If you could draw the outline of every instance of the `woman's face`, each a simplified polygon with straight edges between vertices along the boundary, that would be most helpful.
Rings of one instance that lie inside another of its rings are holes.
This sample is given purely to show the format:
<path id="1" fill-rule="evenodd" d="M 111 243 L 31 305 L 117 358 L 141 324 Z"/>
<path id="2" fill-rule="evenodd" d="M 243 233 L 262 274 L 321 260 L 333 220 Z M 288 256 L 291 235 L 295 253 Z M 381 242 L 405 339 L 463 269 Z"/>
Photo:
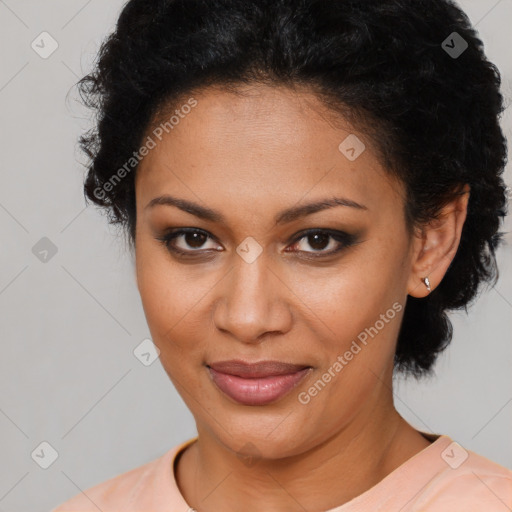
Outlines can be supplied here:
<path id="1" fill-rule="evenodd" d="M 411 272 L 411 245 L 405 224 L 402 188 L 385 174 L 366 135 L 331 125 L 325 107 L 312 95 L 261 86 L 247 89 L 244 97 L 210 88 L 194 96 L 194 106 L 179 108 L 171 129 L 157 129 L 149 134 L 156 144 L 142 161 L 136 175 L 136 268 L 138 285 L 153 341 L 159 349 L 161 362 L 194 416 L 200 433 L 215 437 L 222 445 L 237 451 L 251 442 L 262 457 L 277 458 L 308 450 L 346 428 L 355 428 L 392 404 L 390 388 L 394 352 Z M 307 369 L 292 375 L 257 379 L 231 377 L 210 371 L 209 365 L 228 360 L 285 362 Z M 179 208 L 166 195 L 216 214 L 207 219 Z M 310 204 L 335 200 L 330 208 L 306 208 Z M 162 241 L 171 231 L 191 230 Z"/>

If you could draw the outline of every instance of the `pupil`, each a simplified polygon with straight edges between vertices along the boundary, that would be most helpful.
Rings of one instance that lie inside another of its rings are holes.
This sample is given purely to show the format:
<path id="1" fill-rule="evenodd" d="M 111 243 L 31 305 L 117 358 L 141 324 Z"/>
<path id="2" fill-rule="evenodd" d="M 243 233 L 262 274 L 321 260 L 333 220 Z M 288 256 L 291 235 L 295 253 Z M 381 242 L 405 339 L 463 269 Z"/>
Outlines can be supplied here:
<path id="1" fill-rule="evenodd" d="M 329 235 L 325 234 L 315 234 L 313 235 L 309 235 L 309 239 L 312 239 L 310 238 L 316 239 L 316 242 L 310 243 L 311 247 L 315 248 L 320 250 L 325 248 L 328 245 Z M 317 240 L 320 239 L 320 244 L 318 244 L 322 247 L 317 247 L 315 244 L 319 241 Z M 322 241 L 326 242 L 328 243 L 322 243 Z"/>
<path id="2" fill-rule="evenodd" d="M 201 247 L 205 242 L 206 235 L 205 235 L 201 233 L 187 233 L 186 236 L 186 242 L 189 246 L 194 247 Z M 190 243 L 190 239 L 189 237 L 193 238 L 192 239 L 192 243 Z"/>

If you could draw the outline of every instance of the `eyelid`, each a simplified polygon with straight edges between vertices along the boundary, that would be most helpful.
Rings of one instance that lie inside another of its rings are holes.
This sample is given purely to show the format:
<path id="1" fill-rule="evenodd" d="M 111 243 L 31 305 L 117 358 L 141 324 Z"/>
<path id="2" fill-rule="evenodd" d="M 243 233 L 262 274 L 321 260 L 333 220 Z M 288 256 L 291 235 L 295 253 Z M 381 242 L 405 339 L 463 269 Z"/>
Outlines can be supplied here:
<path id="1" fill-rule="evenodd" d="M 327 257 L 339 253 L 349 247 L 358 243 L 358 235 L 335 229 L 321 228 L 311 228 L 300 231 L 293 236 L 291 241 L 287 242 L 287 248 L 295 245 L 303 239 L 317 233 L 323 234 L 336 241 L 341 247 L 328 251 L 285 251 L 300 254 L 304 254 L 307 256 L 299 256 L 306 259 Z M 185 258 L 188 257 L 195 258 L 196 254 L 200 256 L 206 254 L 211 255 L 212 251 L 221 252 L 216 249 L 195 249 L 185 250 L 171 246 L 172 241 L 188 233 L 200 233 L 221 245 L 213 235 L 204 229 L 188 227 L 173 228 L 166 231 L 162 236 L 156 237 L 167 249 L 169 252 L 181 255 Z"/>
<path id="2" fill-rule="evenodd" d="M 289 251 L 292 252 L 296 252 L 299 254 L 305 254 L 308 256 L 301 256 L 305 258 L 314 258 L 327 257 L 338 253 L 351 246 L 356 244 L 358 239 L 357 235 L 338 230 L 327 228 L 310 228 L 297 233 L 292 240 L 292 241 L 287 247 L 295 245 L 303 239 L 314 234 L 318 233 L 327 235 L 330 238 L 336 241 L 342 247 L 328 251 Z"/>
<path id="3" fill-rule="evenodd" d="M 173 228 L 165 231 L 162 236 L 157 236 L 156 239 L 162 243 L 170 252 L 174 252 L 185 256 L 189 255 L 193 257 L 194 253 L 200 254 L 205 252 L 204 249 L 186 250 L 174 247 L 170 247 L 173 240 L 189 233 L 199 233 L 207 237 L 207 238 L 220 244 L 212 234 L 207 231 L 200 228 L 183 227 L 181 228 Z M 214 249 L 207 249 L 206 251 L 209 252 L 216 250 Z"/>

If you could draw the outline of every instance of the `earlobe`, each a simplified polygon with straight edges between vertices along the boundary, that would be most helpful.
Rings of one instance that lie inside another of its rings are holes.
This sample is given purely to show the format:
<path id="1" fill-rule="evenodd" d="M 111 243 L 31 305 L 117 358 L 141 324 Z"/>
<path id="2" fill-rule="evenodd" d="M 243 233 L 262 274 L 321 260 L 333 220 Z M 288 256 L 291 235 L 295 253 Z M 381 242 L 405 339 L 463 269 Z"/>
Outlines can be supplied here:
<path id="1" fill-rule="evenodd" d="M 429 223 L 416 235 L 407 294 L 418 298 L 425 297 L 439 285 L 453 260 L 459 246 L 462 230 L 467 214 L 467 208 L 470 192 L 469 185 L 466 184 L 458 195 L 443 208 L 438 216 Z"/>

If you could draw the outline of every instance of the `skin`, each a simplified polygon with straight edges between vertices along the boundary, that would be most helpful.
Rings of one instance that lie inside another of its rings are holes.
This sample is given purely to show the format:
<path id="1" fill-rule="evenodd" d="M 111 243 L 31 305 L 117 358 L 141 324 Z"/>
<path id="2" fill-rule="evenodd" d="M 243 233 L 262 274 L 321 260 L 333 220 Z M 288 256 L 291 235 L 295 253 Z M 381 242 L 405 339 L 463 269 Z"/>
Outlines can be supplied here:
<path id="1" fill-rule="evenodd" d="M 172 129 L 142 161 L 136 174 L 136 225 L 135 254 L 137 282 L 151 335 L 160 352 L 160 361 L 195 418 L 199 439 L 180 456 L 176 472 L 177 483 L 187 503 L 200 512 L 239 511 L 241 502 L 245 511 L 323 511 L 339 506 L 367 490 L 430 443 L 395 411 L 392 392 L 393 359 L 403 307 L 308 404 L 299 403 L 297 394 L 310 388 L 347 351 L 360 332 L 373 325 L 396 302 L 404 306 L 408 295 L 423 297 L 429 293 L 420 278 L 429 276 L 432 290 L 440 283 L 458 247 L 470 190 L 445 207 L 438 220 L 411 235 L 405 227 L 403 186 L 386 174 L 368 137 L 346 123 L 334 125 L 327 109 L 311 92 L 261 86 L 244 87 L 244 96 L 209 87 L 193 95 L 199 104 Z M 274 403 L 262 406 L 239 405 L 221 392 L 212 381 L 204 364 L 228 359 L 277 360 L 314 367 L 293 391 Z M 364 205 L 366 209 L 337 206 L 277 226 L 273 218 L 284 209 L 331 197 L 343 197 Z M 153 198 L 167 194 L 219 211 L 226 222 L 205 221 L 172 205 L 147 206 Z M 307 236 L 294 243 L 296 233 L 309 228 L 340 230 L 356 235 L 357 241 L 334 255 L 306 259 L 344 246 L 331 238 L 318 241 Z M 209 234 L 199 240 L 181 235 L 173 245 L 196 255 L 188 260 L 172 254 L 158 238 L 169 228 L 198 228 Z M 350 134 L 355 134 L 367 147 L 355 161 L 348 160 L 337 147 Z M 256 239 L 263 252 L 249 264 L 235 250 L 248 237 Z M 252 455 L 251 464 L 239 457 L 240 453 Z"/>

